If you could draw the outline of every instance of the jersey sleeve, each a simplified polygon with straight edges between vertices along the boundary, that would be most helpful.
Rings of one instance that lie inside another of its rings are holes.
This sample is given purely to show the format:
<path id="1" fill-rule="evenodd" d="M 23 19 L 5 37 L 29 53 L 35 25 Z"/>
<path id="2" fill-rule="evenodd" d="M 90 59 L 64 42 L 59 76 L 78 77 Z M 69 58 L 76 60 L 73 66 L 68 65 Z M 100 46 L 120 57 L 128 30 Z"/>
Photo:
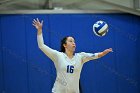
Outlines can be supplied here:
<path id="1" fill-rule="evenodd" d="M 99 58 L 98 55 L 100 53 L 89 53 L 81 52 L 80 54 L 82 59 L 82 63 L 83 63 L 87 62 L 91 60 L 98 59 Z"/>
<path id="2" fill-rule="evenodd" d="M 52 49 L 46 45 L 44 44 L 43 35 L 41 34 L 39 35 L 37 35 L 37 40 L 38 46 L 50 59 L 54 62 L 56 62 L 58 51 L 57 51 L 53 49 Z"/>

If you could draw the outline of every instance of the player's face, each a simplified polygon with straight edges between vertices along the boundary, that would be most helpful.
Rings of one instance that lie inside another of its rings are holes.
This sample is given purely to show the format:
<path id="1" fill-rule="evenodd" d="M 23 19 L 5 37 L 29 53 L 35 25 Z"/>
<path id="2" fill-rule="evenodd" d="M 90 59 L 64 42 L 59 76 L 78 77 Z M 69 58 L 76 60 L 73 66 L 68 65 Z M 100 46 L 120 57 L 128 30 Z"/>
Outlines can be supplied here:
<path id="1" fill-rule="evenodd" d="M 66 44 L 64 46 L 66 49 L 72 52 L 74 52 L 76 47 L 75 41 L 73 37 L 68 37 L 66 41 Z"/>

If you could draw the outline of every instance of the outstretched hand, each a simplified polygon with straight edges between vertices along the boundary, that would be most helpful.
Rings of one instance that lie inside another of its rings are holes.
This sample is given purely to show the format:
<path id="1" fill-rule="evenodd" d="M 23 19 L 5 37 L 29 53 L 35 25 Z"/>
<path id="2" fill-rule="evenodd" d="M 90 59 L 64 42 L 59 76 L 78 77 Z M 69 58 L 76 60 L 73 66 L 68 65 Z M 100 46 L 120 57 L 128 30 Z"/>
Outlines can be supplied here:
<path id="1" fill-rule="evenodd" d="M 33 24 L 31 25 L 35 26 L 35 28 L 39 31 L 43 30 L 42 29 L 43 24 L 43 20 L 40 22 L 38 18 L 33 20 Z"/>
<path id="2" fill-rule="evenodd" d="M 100 52 L 98 56 L 99 58 L 104 56 L 110 52 L 113 52 L 112 48 L 108 48 L 110 49 L 106 49 L 102 52 Z"/>
<path id="3" fill-rule="evenodd" d="M 110 49 L 105 49 L 104 52 L 109 53 L 109 52 L 113 52 L 112 48 L 108 48 Z"/>

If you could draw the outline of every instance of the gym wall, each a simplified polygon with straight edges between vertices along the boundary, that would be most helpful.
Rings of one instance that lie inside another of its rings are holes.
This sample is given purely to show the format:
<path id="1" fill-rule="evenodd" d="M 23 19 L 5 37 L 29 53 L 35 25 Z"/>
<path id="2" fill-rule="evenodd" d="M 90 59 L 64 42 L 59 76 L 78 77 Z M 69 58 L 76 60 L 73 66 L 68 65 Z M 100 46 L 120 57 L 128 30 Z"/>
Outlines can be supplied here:
<path id="1" fill-rule="evenodd" d="M 77 47 L 76 48 L 76 52 L 86 52 L 93 53 L 102 51 L 107 48 L 113 48 L 114 52 L 110 53 L 102 58 L 85 63 L 83 67 L 80 80 L 82 88 L 83 93 L 140 93 L 140 67 L 139 69 L 140 61 L 140 54 L 139 56 L 140 48 L 140 28 L 139 30 L 140 22 L 140 17 L 135 15 L 120 13 L 88 13 L 84 14 L 1 14 L 0 17 L 0 79 L 0 93 L 50 93 L 54 83 L 56 77 L 56 73 L 54 65 L 52 61 L 38 48 L 37 41 L 37 33 L 36 29 L 32 26 L 32 22 L 34 18 L 39 18 L 40 20 L 44 20 L 43 33 L 45 44 L 54 49 L 60 51 L 60 42 L 63 37 L 68 36 L 73 36 L 75 39 Z M 92 30 L 92 25 L 99 20 L 103 20 L 108 23 L 109 27 L 109 31 L 105 37 L 99 37 L 94 34 Z"/>

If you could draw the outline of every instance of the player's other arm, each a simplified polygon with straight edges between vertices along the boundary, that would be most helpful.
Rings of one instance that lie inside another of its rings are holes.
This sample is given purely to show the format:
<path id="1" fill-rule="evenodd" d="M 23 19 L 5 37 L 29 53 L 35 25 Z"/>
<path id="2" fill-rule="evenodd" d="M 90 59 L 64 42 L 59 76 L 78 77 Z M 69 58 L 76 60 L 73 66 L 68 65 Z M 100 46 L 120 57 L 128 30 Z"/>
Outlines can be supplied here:
<path id="1" fill-rule="evenodd" d="M 102 57 L 109 53 L 109 52 L 113 52 L 112 48 L 108 48 L 110 49 L 106 49 L 102 52 L 99 52 L 98 54 L 98 58 Z"/>
<path id="2" fill-rule="evenodd" d="M 104 56 L 110 52 L 114 52 L 112 50 L 112 48 L 108 48 L 110 49 L 106 49 L 102 52 L 94 53 L 88 53 L 82 52 L 80 53 L 82 57 L 82 63 L 88 62 L 88 61 L 100 58 Z"/>

